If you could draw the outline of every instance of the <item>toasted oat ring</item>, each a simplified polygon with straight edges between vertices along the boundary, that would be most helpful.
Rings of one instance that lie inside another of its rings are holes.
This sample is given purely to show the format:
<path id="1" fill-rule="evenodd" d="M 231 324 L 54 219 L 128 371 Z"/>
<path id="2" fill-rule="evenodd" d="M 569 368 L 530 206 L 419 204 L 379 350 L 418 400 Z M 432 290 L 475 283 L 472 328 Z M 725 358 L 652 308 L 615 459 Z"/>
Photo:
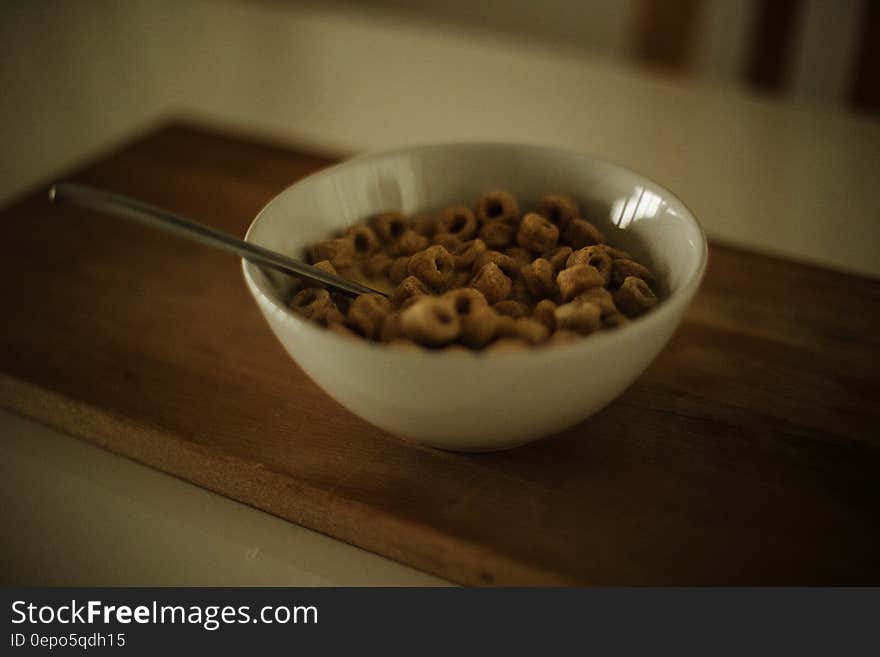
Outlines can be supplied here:
<path id="1" fill-rule="evenodd" d="M 493 190 L 483 195 L 478 201 L 476 205 L 476 214 L 481 223 L 486 223 L 500 221 L 511 223 L 516 223 L 519 215 L 519 206 L 517 200 L 508 192 L 501 190 Z"/>

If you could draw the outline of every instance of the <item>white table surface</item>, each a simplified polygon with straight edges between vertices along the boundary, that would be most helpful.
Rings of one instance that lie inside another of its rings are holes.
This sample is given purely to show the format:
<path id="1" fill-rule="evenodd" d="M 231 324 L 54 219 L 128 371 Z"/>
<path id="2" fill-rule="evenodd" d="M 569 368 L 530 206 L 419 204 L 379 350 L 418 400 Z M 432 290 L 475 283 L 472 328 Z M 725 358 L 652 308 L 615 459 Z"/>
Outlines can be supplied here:
<path id="1" fill-rule="evenodd" d="M 88 145 L 60 139 L 60 128 L 46 123 L 34 139 L 54 140 L 60 159 L 51 167 L 66 166 L 135 128 L 142 128 L 174 109 L 286 139 L 349 150 L 376 149 L 418 142 L 469 139 L 513 140 L 574 147 L 627 164 L 675 190 L 701 220 L 711 238 L 858 273 L 880 277 L 880 213 L 876 199 L 880 173 L 880 121 L 758 99 L 727 89 L 690 86 L 684 82 L 652 77 L 560 50 L 345 11 L 291 8 L 282 3 L 172 3 L 159 10 L 139 1 L 139 56 L 164 73 L 153 77 L 152 103 L 127 119 L 107 118 L 108 130 Z M 439 584 L 441 580 L 275 518 L 4 412 L 0 412 L 5 537 L 0 548 L 0 573 L 5 583 L 58 584 L 265 584 L 288 585 L 355 584 Z M 250 80 L 254 93 L 243 95 L 222 81 L 226 71 L 243 72 L 247 58 L 287 46 L 295 43 L 295 52 L 278 58 L 271 76 Z M 242 33 L 259 39 L 263 51 L 241 38 Z"/>
<path id="2" fill-rule="evenodd" d="M 5 585 L 208 586 L 273 586 L 444 585 L 442 580 L 275 517 L 75 439 L 5 411 L 0 411 L 0 479 L 4 493 L 0 514 L 4 536 L 0 546 L 0 583 Z"/>

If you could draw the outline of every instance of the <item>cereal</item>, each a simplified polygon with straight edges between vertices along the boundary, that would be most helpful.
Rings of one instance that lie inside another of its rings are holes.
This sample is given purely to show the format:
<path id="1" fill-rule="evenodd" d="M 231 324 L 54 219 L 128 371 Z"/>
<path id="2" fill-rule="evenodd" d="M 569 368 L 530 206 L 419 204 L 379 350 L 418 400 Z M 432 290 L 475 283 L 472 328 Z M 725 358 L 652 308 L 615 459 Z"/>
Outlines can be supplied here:
<path id="1" fill-rule="evenodd" d="M 612 271 L 610 279 L 611 287 L 620 287 L 627 277 L 632 276 L 643 280 L 649 285 L 653 285 L 653 278 L 649 270 L 642 265 L 629 259 L 618 259 L 613 261 Z"/>
<path id="2" fill-rule="evenodd" d="M 379 239 L 374 231 L 369 226 L 361 225 L 355 225 L 346 230 L 342 236 L 351 240 L 354 247 L 355 253 L 359 256 L 365 256 L 374 252 L 380 245 Z"/>
<path id="3" fill-rule="evenodd" d="M 476 207 L 476 215 L 479 221 L 484 224 L 497 221 L 515 224 L 519 216 L 519 206 L 515 198 L 509 193 L 502 190 L 493 190 L 481 197 L 478 201 Z"/>
<path id="4" fill-rule="evenodd" d="M 384 317 L 379 334 L 379 340 L 382 342 L 390 342 L 397 339 L 405 337 L 402 324 L 401 316 L 401 312 L 390 312 Z"/>
<path id="5" fill-rule="evenodd" d="M 584 219 L 576 218 L 571 221 L 565 231 L 565 240 L 572 249 L 577 250 L 587 246 L 604 243 L 605 239 L 602 233 L 592 224 Z"/>
<path id="6" fill-rule="evenodd" d="M 573 251 L 570 246 L 560 246 L 544 254 L 542 257 L 551 263 L 557 273 L 567 266 L 567 262 Z"/>
<path id="7" fill-rule="evenodd" d="M 438 233 L 433 236 L 432 240 L 432 244 L 442 246 L 447 249 L 450 253 L 454 252 L 463 242 L 458 236 L 448 233 Z"/>
<path id="8" fill-rule="evenodd" d="M 388 212 L 377 215 L 372 221 L 371 225 L 376 234 L 383 243 L 388 244 L 392 243 L 399 239 L 410 226 L 409 220 L 400 212 Z"/>
<path id="9" fill-rule="evenodd" d="M 412 256 L 409 260 L 407 266 L 407 273 L 420 279 L 423 283 L 437 291 L 444 291 L 449 286 L 454 272 L 454 257 L 442 246 L 434 245 Z"/>
<path id="10" fill-rule="evenodd" d="M 454 309 L 451 301 L 441 297 L 423 296 L 401 313 L 402 326 L 405 336 L 417 343 L 425 346 L 436 347 L 446 345 L 454 341 L 459 336 L 460 324 L 458 315 Z"/>
<path id="11" fill-rule="evenodd" d="M 580 340 L 583 336 L 577 332 L 567 329 L 559 329 L 554 332 L 549 341 L 550 344 L 568 344 Z"/>
<path id="12" fill-rule="evenodd" d="M 626 259 L 633 260 L 632 256 L 627 252 L 613 247 L 605 243 L 604 245 L 607 251 L 613 260 L 620 259 Z"/>
<path id="13" fill-rule="evenodd" d="M 389 267 L 388 274 L 389 281 L 394 285 L 398 285 L 407 277 L 410 258 L 409 256 L 403 256 L 393 260 Z"/>
<path id="14" fill-rule="evenodd" d="M 361 294 L 351 304 L 348 311 L 347 324 L 365 337 L 371 339 L 378 338 L 384 319 L 390 312 L 390 302 L 386 297 L 376 294 Z"/>
<path id="15" fill-rule="evenodd" d="M 604 280 L 600 272 L 590 265 L 579 264 L 562 270 L 557 276 L 557 282 L 560 292 L 563 301 L 569 301 L 578 295 L 589 289 L 596 287 L 600 287 L 604 284 Z"/>
<path id="16" fill-rule="evenodd" d="M 449 287 L 450 289 L 461 288 L 466 288 L 470 285 L 470 281 L 472 277 L 471 273 L 467 271 L 456 270 L 451 279 Z"/>
<path id="17" fill-rule="evenodd" d="M 395 307 L 401 307 L 411 298 L 430 294 L 429 290 L 421 280 L 414 276 L 407 276 L 395 289 L 390 298 L 391 304 Z"/>
<path id="18" fill-rule="evenodd" d="M 468 315 L 480 308 L 487 307 L 488 303 L 482 293 L 475 289 L 471 288 L 464 288 L 447 292 L 443 297 L 451 302 L 454 310 L 460 317 Z"/>
<path id="19" fill-rule="evenodd" d="M 517 301 L 524 304 L 529 307 L 534 306 L 535 300 L 529 291 L 524 281 L 521 277 L 513 281 L 511 291 L 507 298 L 508 300 Z"/>
<path id="20" fill-rule="evenodd" d="M 572 251 L 568 257 L 563 268 L 573 266 L 577 264 L 589 264 L 590 255 L 594 254 L 597 249 L 605 249 L 604 245 L 597 244 L 589 247 L 584 247 L 580 249 Z"/>
<path id="21" fill-rule="evenodd" d="M 450 206 L 438 212 L 408 217 L 399 212 L 387 212 L 337 233 L 336 237 L 313 244 L 306 249 L 307 259 L 319 270 L 392 291 L 389 298 L 377 293 L 353 297 L 318 286 L 303 287 L 289 299 L 291 311 L 347 339 L 370 340 L 400 349 L 431 348 L 450 353 L 465 350 L 511 351 L 572 342 L 598 331 L 618 329 L 658 305 L 652 272 L 624 251 L 605 244 L 603 233 L 583 217 L 577 202 L 571 197 L 553 194 L 544 196 L 536 209 L 521 216 L 518 201 L 508 192 L 497 190 L 480 197 L 473 210 L 464 204 Z"/>
<path id="22" fill-rule="evenodd" d="M 330 293 L 321 288 L 311 287 L 307 287 L 296 293 L 289 301 L 288 306 L 293 310 L 309 318 L 314 310 L 325 303 L 330 301 Z"/>
<path id="23" fill-rule="evenodd" d="M 345 294 L 328 290 L 330 293 L 330 299 L 343 316 L 346 315 L 353 299 Z"/>
<path id="24" fill-rule="evenodd" d="M 362 270 L 366 276 L 373 278 L 387 276 L 394 261 L 391 257 L 383 253 L 376 253 L 365 260 L 362 266 Z M 404 262 L 402 271 L 406 272 L 406 265 Z"/>
<path id="25" fill-rule="evenodd" d="M 566 266 L 570 267 L 577 264 L 584 264 L 592 266 L 599 271 L 603 278 L 603 285 L 607 285 L 611 279 L 612 273 L 612 259 L 608 251 L 604 245 L 597 244 L 592 246 L 585 247 L 573 252 L 566 261 Z"/>
<path id="26" fill-rule="evenodd" d="M 599 307 L 602 318 L 607 316 L 619 313 L 613 299 L 612 295 L 606 288 L 600 287 L 594 287 L 582 293 L 575 297 L 574 301 L 580 303 L 593 303 Z"/>
<path id="27" fill-rule="evenodd" d="M 518 262 L 522 266 L 531 263 L 534 258 L 533 254 L 522 248 L 517 246 L 518 247 L 512 247 L 505 249 L 504 253 Z"/>
<path id="28" fill-rule="evenodd" d="M 311 246 L 308 250 L 309 259 L 311 263 L 316 263 L 322 261 L 329 261 L 335 268 L 346 268 L 351 266 L 354 261 L 355 251 L 354 246 L 351 240 L 347 238 L 336 238 L 317 243 Z"/>
<path id="29" fill-rule="evenodd" d="M 418 233 L 414 230 L 408 229 L 390 246 L 389 251 L 392 255 L 402 256 L 413 255 L 428 246 L 428 238 Z"/>
<path id="30" fill-rule="evenodd" d="M 559 293 L 559 288 L 556 281 L 556 272 L 552 264 L 547 259 L 539 258 L 521 269 L 521 273 L 525 283 L 532 295 L 537 299 L 555 298 Z"/>
<path id="31" fill-rule="evenodd" d="M 415 303 L 424 296 L 430 296 L 430 291 L 427 295 L 419 294 L 415 294 L 410 296 L 401 302 L 398 308 L 401 312 L 405 310 Z"/>
<path id="32" fill-rule="evenodd" d="M 493 309 L 487 306 L 480 306 L 473 309 L 469 314 L 460 316 L 460 332 L 459 339 L 462 344 L 473 349 L 483 348 L 496 337 L 499 323 L 499 317 Z"/>
<path id="33" fill-rule="evenodd" d="M 588 334 L 600 329 L 600 310 L 597 305 L 590 303 L 568 303 L 557 307 L 554 312 L 555 319 L 557 328 L 571 330 L 581 334 Z"/>
<path id="34" fill-rule="evenodd" d="M 455 264 L 457 269 L 466 270 L 471 270 L 476 259 L 479 255 L 487 250 L 486 244 L 480 239 L 475 239 L 464 243 L 453 252 L 455 259 Z"/>
<path id="35" fill-rule="evenodd" d="M 447 208 L 440 213 L 437 220 L 437 232 L 451 234 L 463 241 L 473 239 L 476 235 L 479 227 L 478 222 L 472 210 L 465 206 L 453 206 Z"/>
<path id="36" fill-rule="evenodd" d="M 514 243 L 515 233 L 515 228 L 510 224 L 503 222 L 491 222 L 482 226 L 479 232 L 479 236 L 485 243 L 488 248 L 497 250 L 509 247 Z"/>
<path id="37" fill-rule="evenodd" d="M 548 299 L 543 299 L 536 304 L 532 314 L 533 318 L 539 321 L 547 327 L 551 331 L 555 330 L 556 326 L 555 318 L 554 314 L 557 306 L 554 302 Z"/>
<path id="38" fill-rule="evenodd" d="M 559 229 L 542 215 L 535 213 L 529 213 L 524 216 L 517 232 L 516 239 L 519 246 L 533 253 L 539 254 L 555 248 L 559 237 Z"/>
<path id="39" fill-rule="evenodd" d="M 305 317 L 323 326 L 342 322 L 343 316 L 333 301 L 329 292 L 321 288 L 309 287 L 298 292 L 290 301 L 289 305 L 291 309 Z"/>
<path id="40" fill-rule="evenodd" d="M 493 308 L 498 314 L 517 319 L 529 315 L 530 311 L 527 305 L 518 301 L 508 299 L 494 303 Z"/>
<path id="41" fill-rule="evenodd" d="M 323 260 L 312 265 L 316 268 L 327 273 L 336 275 L 337 271 L 333 265 L 327 260 Z"/>
<path id="42" fill-rule="evenodd" d="M 511 279 L 505 275 L 497 265 L 493 262 L 489 262 L 482 267 L 474 277 L 471 282 L 472 286 L 483 294 L 489 303 L 496 303 L 506 298 L 510 294 L 512 287 Z"/>
<path id="43" fill-rule="evenodd" d="M 530 344 L 535 345 L 546 341 L 550 335 L 550 331 L 546 325 L 536 319 L 527 317 L 524 317 L 515 319 L 514 326 L 514 330 L 516 335 Z"/>
<path id="44" fill-rule="evenodd" d="M 430 238 L 436 233 L 436 218 L 432 215 L 426 214 L 410 218 L 411 228 L 421 235 Z"/>
<path id="45" fill-rule="evenodd" d="M 513 279 L 519 275 L 520 265 L 514 258 L 498 251 L 484 251 L 479 255 L 474 262 L 473 271 L 476 272 L 489 262 L 493 262 L 509 277 Z"/>
<path id="46" fill-rule="evenodd" d="M 580 214 L 580 210 L 575 200 L 570 197 L 558 195 L 548 195 L 543 198 L 539 207 L 538 212 L 563 231 L 573 219 L 577 218 Z"/>
<path id="47" fill-rule="evenodd" d="M 636 318 L 656 306 L 657 298 L 646 282 L 642 279 L 635 276 L 628 276 L 623 282 L 619 289 L 614 292 L 614 302 L 623 314 L 630 318 Z"/>
<path id="48" fill-rule="evenodd" d="M 602 329 L 614 329 L 625 325 L 630 321 L 626 316 L 618 312 L 611 314 L 601 317 Z"/>

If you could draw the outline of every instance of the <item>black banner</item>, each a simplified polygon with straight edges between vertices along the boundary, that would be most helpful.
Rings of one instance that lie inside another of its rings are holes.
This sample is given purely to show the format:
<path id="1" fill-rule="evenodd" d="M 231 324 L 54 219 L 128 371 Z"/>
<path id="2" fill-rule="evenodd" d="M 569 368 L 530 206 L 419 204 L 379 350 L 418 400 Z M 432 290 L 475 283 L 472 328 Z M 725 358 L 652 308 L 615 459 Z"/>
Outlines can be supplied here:
<path id="1" fill-rule="evenodd" d="M 214 651 L 223 654 L 279 649 L 289 653 L 324 654 L 366 649 L 395 654 L 501 652 L 544 654 L 551 651 L 647 653 L 660 649 L 695 654 L 784 654 L 802 650 L 832 654 L 877 653 L 876 618 L 880 589 L 354 589 L 195 589 L 60 588 L 3 590 L 6 625 L 3 654 L 146 654 Z"/>

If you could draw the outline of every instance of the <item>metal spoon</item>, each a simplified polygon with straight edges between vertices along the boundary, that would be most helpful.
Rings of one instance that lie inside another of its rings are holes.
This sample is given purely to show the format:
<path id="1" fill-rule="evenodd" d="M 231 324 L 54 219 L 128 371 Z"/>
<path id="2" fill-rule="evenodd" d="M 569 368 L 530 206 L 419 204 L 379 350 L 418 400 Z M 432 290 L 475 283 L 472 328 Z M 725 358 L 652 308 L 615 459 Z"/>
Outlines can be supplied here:
<path id="1" fill-rule="evenodd" d="M 49 199 L 53 202 L 75 205 L 133 220 L 155 228 L 162 229 L 215 248 L 236 254 L 255 264 L 265 266 L 289 275 L 317 282 L 349 295 L 372 294 L 388 295 L 369 287 L 347 280 L 263 247 L 240 240 L 233 236 L 131 198 L 83 185 L 72 183 L 58 183 L 49 190 Z"/>

